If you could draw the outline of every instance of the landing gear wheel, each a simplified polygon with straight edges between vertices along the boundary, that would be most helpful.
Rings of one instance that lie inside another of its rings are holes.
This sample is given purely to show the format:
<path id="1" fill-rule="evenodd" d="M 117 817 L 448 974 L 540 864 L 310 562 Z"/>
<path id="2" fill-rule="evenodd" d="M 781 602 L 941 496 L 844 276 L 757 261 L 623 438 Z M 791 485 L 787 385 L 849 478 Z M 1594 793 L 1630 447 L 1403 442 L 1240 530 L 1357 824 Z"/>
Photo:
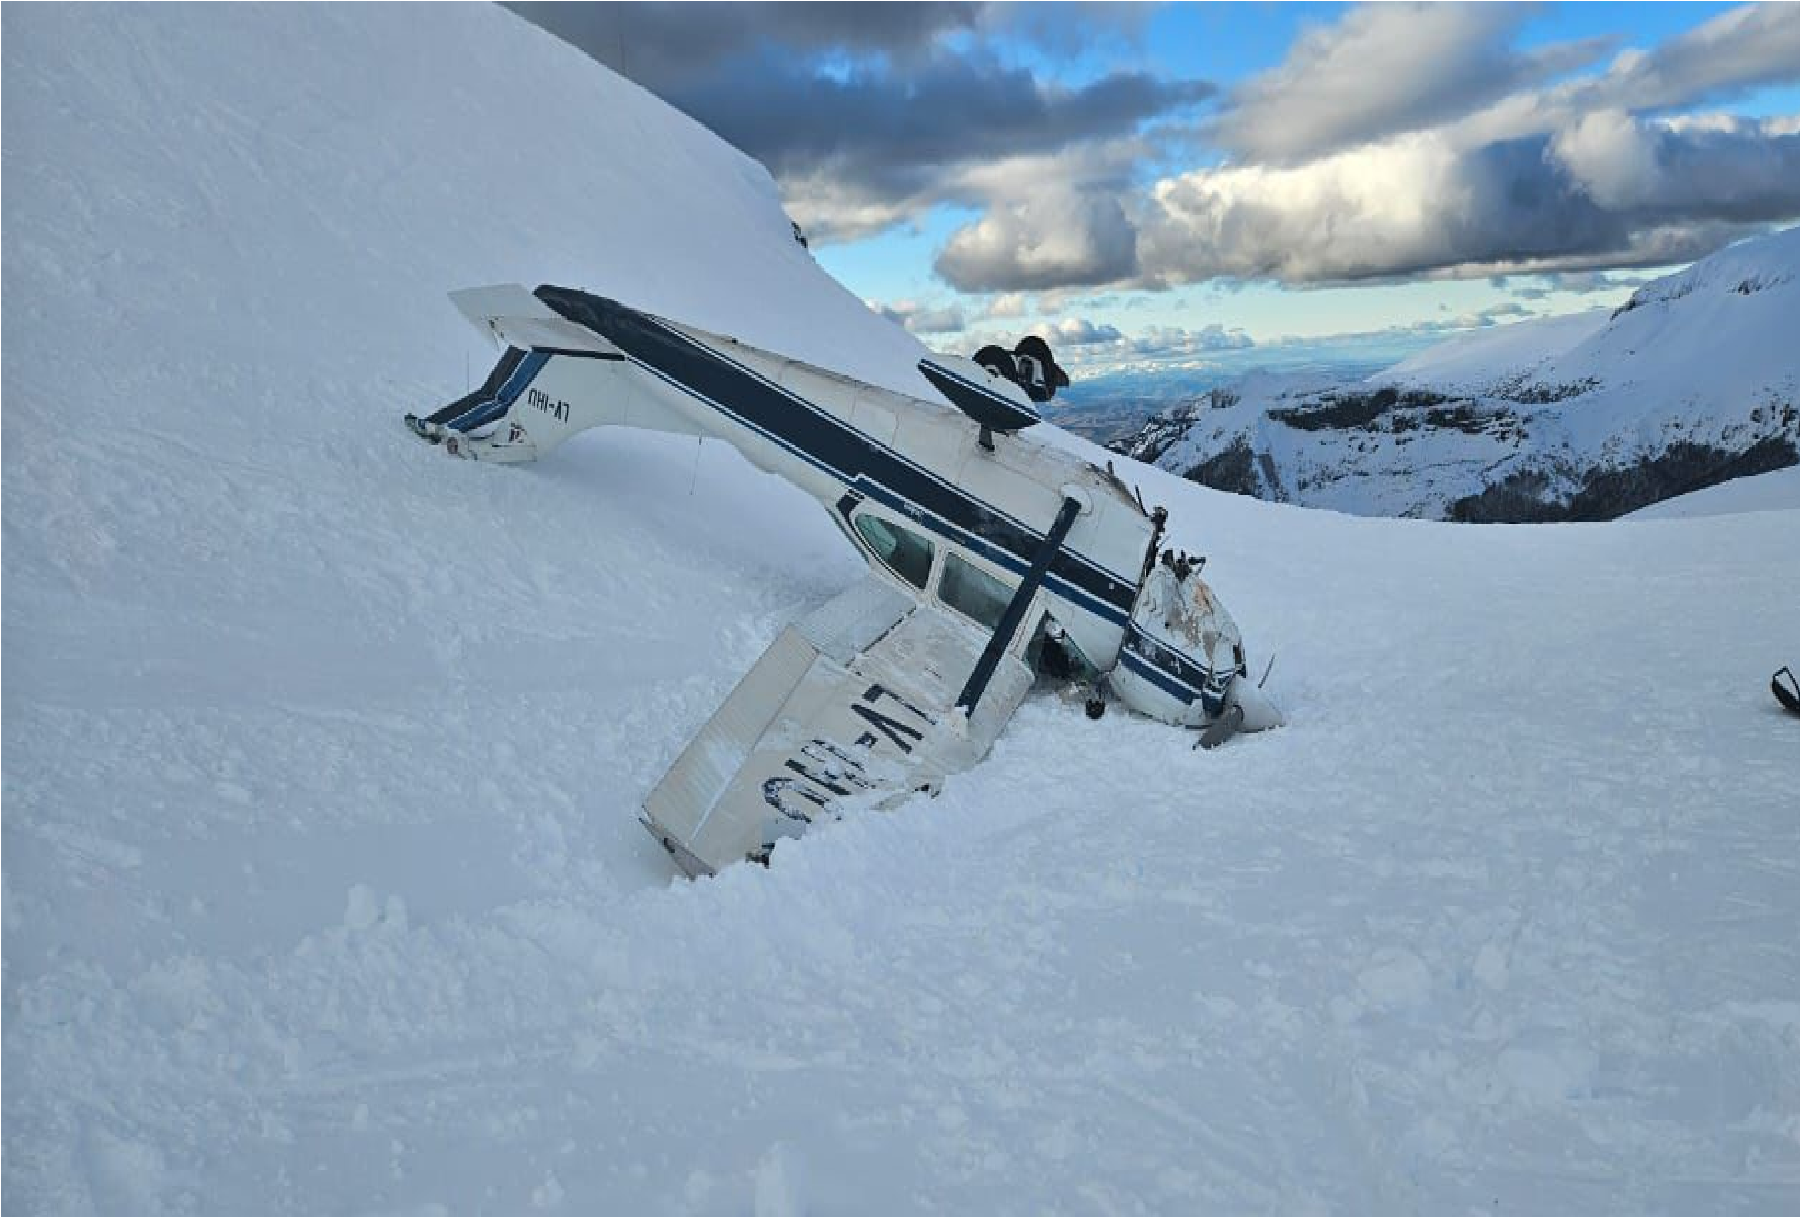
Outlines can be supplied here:
<path id="1" fill-rule="evenodd" d="M 1244 712 L 1242 707 L 1234 703 L 1226 708 L 1217 719 L 1203 731 L 1195 747 L 1211 750 L 1222 745 L 1235 736 L 1241 727 L 1244 719 Z"/>

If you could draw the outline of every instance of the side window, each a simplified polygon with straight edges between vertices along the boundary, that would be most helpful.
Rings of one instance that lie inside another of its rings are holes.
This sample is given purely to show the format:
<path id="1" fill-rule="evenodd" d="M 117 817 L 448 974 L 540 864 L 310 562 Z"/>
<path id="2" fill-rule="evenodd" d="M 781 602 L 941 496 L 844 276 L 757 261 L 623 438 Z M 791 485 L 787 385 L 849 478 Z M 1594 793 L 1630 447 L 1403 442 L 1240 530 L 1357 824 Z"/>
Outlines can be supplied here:
<path id="1" fill-rule="evenodd" d="M 1014 593 L 1014 588 L 962 560 L 953 553 L 948 556 L 939 585 L 939 597 L 947 605 L 970 617 L 990 630 L 997 626 Z"/>
<path id="2" fill-rule="evenodd" d="M 923 589 L 927 583 L 933 559 L 933 547 L 930 541 L 900 526 L 867 514 L 855 516 L 854 524 L 857 531 L 887 566 L 915 587 Z"/>

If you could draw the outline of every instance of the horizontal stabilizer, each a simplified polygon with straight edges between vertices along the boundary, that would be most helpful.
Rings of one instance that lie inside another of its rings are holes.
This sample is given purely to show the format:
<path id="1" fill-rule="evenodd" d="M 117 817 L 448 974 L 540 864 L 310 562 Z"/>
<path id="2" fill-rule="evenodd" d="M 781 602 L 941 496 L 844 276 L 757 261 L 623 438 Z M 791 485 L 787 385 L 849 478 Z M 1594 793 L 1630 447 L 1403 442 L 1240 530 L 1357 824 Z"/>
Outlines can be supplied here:
<path id="1" fill-rule="evenodd" d="M 593 331 L 561 316 L 519 284 L 506 284 L 458 290 L 449 294 L 453 304 L 476 328 L 491 336 L 498 345 L 532 350 L 597 355 L 613 358 L 622 356 L 617 348 Z"/>

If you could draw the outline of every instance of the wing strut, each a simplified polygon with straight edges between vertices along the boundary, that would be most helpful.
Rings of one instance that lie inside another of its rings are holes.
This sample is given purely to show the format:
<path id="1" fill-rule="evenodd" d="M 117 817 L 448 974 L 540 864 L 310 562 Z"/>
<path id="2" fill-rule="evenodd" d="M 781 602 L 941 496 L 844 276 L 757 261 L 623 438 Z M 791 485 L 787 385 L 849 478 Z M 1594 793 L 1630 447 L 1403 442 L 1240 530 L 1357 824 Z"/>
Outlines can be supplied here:
<path id="1" fill-rule="evenodd" d="M 977 662 L 955 705 L 971 716 L 992 677 L 1001 657 L 1010 645 L 1030 604 L 1081 510 L 1081 503 L 1072 497 L 1064 498 L 1059 514 L 1034 558 L 1032 566 L 1016 591 Z"/>

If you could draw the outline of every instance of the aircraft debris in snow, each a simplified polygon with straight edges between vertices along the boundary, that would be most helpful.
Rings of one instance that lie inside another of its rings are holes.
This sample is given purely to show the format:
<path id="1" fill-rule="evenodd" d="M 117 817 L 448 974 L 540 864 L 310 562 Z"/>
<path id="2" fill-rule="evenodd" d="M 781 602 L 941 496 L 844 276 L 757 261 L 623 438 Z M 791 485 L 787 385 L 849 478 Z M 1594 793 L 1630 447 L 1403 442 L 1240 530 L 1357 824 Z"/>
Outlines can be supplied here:
<path id="1" fill-rule="evenodd" d="M 1107 468 L 1021 434 L 1042 419 L 1037 408 L 1069 381 L 1042 339 L 983 349 L 974 360 L 931 354 L 917 368 L 946 401 L 907 396 L 571 288 L 505 285 L 452 293 L 457 308 L 505 349 L 484 385 L 429 417 L 406 416 L 411 430 L 459 457 L 502 462 L 532 461 L 593 426 L 620 425 L 727 440 L 753 463 L 812 494 L 869 564 L 869 576 L 789 627 L 765 652 L 646 798 L 643 822 L 687 875 L 706 874 L 744 858 L 766 860 L 779 841 L 858 808 L 888 808 L 982 759 L 1040 672 L 1088 686 L 1091 714 L 1108 692 L 1132 710 L 1181 726 L 1208 728 L 1208 743 L 1280 722 L 1276 710 L 1250 681 L 1239 629 L 1200 576 L 1202 561 L 1159 548 L 1166 521 Z"/>

